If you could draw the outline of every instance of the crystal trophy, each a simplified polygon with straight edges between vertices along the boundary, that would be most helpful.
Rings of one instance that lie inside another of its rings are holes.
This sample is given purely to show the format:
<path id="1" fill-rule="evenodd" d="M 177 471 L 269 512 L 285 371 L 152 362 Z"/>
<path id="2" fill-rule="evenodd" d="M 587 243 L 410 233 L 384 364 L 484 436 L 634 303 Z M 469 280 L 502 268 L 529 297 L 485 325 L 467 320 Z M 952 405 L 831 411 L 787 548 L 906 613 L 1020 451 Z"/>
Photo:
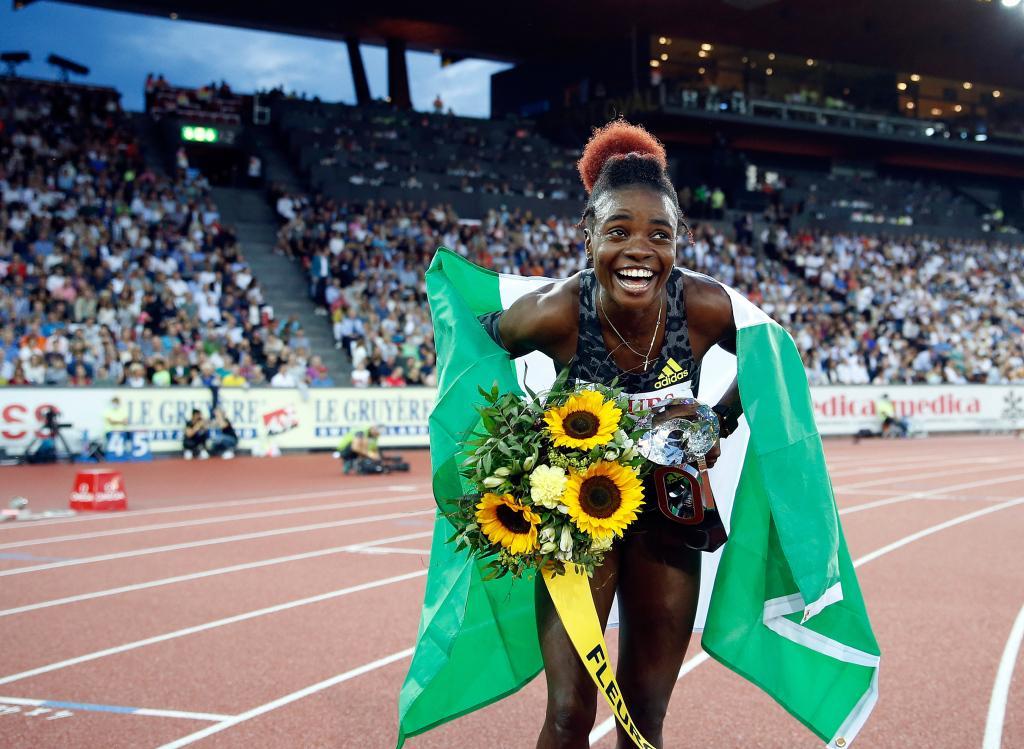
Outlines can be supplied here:
<path id="1" fill-rule="evenodd" d="M 691 548 L 711 552 L 720 547 L 728 537 L 714 498 L 708 473 L 706 457 L 719 439 L 719 424 L 717 415 L 709 406 L 688 398 L 673 401 L 669 406 L 683 406 L 685 415 L 665 418 L 665 409 L 659 414 L 648 416 L 646 422 L 640 426 L 646 430 L 637 445 L 639 452 L 658 466 L 652 474 L 661 512 L 671 520 L 683 526 L 684 543 Z"/>

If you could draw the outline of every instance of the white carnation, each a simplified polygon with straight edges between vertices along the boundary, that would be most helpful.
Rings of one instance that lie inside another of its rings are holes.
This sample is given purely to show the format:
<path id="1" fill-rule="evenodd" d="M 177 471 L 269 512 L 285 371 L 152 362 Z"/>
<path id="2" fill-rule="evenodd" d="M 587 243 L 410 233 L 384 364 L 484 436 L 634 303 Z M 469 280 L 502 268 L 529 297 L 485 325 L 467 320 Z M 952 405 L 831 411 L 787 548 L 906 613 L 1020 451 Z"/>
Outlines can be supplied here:
<path id="1" fill-rule="evenodd" d="M 530 474 L 531 497 L 532 503 L 550 509 L 555 509 L 559 504 L 565 490 L 567 479 L 564 469 L 543 464 L 537 466 Z"/>

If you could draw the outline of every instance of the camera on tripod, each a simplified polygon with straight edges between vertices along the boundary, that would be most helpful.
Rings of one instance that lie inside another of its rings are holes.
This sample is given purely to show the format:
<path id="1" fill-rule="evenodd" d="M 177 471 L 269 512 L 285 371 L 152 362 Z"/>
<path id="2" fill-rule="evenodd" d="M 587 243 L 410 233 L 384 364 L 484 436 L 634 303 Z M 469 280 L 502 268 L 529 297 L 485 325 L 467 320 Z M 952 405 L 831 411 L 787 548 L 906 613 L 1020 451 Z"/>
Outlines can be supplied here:
<path id="1" fill-rule="evenodd" d="M 56 439 L 61 429 L 70 429 L 73 425 L 69 422 L 59 422 L 60 413 L 56 408 L 50 407 L 44 414 L 44 430 L 48 432 L 50 437 Z"/>
<path id="2" fill-rule="evenodd" d="M 72 423 L 60 421 L 60 412 L 54 407 L 50 406 L 42 413 L 43 425 L 36 437 L 27 447 L 21 457 L 22 463 L 54 463 L 59 461 L 60 455 L 59 448 L 63 449 L 64 455 L 69 462 L 74 462 L 74 456 L 61 430 L 72 428 Z"/>

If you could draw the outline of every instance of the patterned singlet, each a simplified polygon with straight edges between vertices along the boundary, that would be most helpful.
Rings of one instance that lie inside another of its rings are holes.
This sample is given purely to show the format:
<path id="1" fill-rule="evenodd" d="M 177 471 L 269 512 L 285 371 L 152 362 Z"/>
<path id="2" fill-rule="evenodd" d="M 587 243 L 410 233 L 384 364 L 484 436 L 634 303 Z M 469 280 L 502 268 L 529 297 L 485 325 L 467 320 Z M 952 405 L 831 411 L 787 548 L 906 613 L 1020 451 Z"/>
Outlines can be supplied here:
<path id="1" fill-rule="evenodd" d="M 665 338 L 659 354 L 648 371 L 627 373 L 618 367 L 604 341 L 597 308 L 597 282 L 593 269 L 584 270 L 580 276 L 579 329 L 576 354 L 570 364 L 569 381 L 609 384 L 617 377 L 619 386 L 629 395 L 634 407 L 649 408 L 671 397 L 696 397 L 698 371 L 689 340 L 685 300 L 683 294 L 684 273 L 681 269 L 673 267 L 666 286 L 667 295 L 665 320 L 666 328 Z"/>

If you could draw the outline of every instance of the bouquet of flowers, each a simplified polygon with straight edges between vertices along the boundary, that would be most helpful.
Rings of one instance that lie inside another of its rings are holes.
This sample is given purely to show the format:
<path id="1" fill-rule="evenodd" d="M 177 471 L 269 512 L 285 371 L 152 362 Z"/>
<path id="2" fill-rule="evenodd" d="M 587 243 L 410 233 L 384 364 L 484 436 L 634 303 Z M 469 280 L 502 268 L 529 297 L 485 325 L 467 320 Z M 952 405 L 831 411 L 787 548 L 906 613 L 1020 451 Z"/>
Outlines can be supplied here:
<path id="1" fill-rule="evenodd" d="M 491 578 L 511 573 L 518 578 L 524 571 L 552 565 L 561 572 L 569 562 L 592 574 L 614 542 L 637 517 L 643 502 L 642 472 L 649 465 L 634 447 L 642 432 L 638 425 L 647 412 L 630 412 L 628 397 L 617 388 L 596 385 L 567 389 L 565 370 L 543 399 L 531 391 L 524 397 L 510 393 L 500 394 L 496 385 L 489 391 L 479 388 L 486 404 L 478 407 L 481 427 L 466 442 L 469 451 L 461 473 L 477 490 L 458 498 L 448 516 L 457 531 L 450 540 L 481 558 L 495 557 L 489 563 Z"/>

